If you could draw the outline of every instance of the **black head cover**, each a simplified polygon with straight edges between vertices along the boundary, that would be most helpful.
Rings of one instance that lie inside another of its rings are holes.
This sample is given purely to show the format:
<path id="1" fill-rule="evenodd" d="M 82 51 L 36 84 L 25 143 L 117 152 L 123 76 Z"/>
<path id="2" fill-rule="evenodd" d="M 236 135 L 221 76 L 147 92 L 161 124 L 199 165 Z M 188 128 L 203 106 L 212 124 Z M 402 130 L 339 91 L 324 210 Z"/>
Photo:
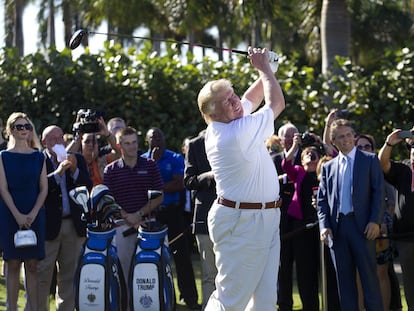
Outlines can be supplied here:
<path id="1" fill-rule="evenodd" d="M 81 43 L 85 35 L 89 34 L 88 33 L 87 31 L 83 29 L 79 29 L 73 34 L 69 42 L 69 46 L 72 50 L 77 48 Z"/>

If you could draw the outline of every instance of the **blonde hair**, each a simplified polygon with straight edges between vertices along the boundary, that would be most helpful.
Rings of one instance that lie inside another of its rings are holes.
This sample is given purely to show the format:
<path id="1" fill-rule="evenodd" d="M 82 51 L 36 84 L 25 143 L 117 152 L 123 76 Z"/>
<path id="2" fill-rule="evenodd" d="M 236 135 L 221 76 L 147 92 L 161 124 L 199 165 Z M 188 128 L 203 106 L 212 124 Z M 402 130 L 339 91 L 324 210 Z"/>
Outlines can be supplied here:
<path id="1" fill-rule="evenodd" d="M 33 148 L 34 149 L 40 150 L 42 149 L 42 145 L 41 144 L 37 133 L 35 129 L 34 123 L 32 122 L 30 118 L 27 117 L 26 120 L 32 125 L 33 129 L 31 132 L 31 139 L 28 143 L 29 147 Z"/>
<path id="2" fill-rule="evenodd" d="M 318 180 L 320 180 L 322 170 L 322 166 L 329 161 L 333 159 L 333 157 L 328 155 L 324 155 L 326 156 L 321 157 L 318 162 L 316 170 Z"/>
<path id="3" fill-rule="evenodd" d="M 41 144 L 38 136 L 35 130 L 34 124 L 26 114 L 22 112 L 13 112 L 9 117 L 6 123 L 5 134 L 5 135 L 8 140 L 7 147 L 8 149 L 13 148 L 15 144 L 15 140 L 13 136 L 11 134 L 12 129 L 11 129 L 15 122 L 19 119 L 25 119 L 31 126 L 32 124 L 33 129 L 31 132 L 31 140 L 27 142 L 29 147 L 34 149 L 41 150 Z"/>
<path id="4" fill-rule="evenodd" d="M 215 80 L 207 82 L 200 91 L 198 95 L 198 106 L 201 113 L 206 122 L 209 123 L 211 119 L 209 116 L 215 112 L 215 108 L 217 97 L 227 90 L 232 89 L 232 85 L 230 81 L 226 79 L 218 79 L 220 80 Z"/>

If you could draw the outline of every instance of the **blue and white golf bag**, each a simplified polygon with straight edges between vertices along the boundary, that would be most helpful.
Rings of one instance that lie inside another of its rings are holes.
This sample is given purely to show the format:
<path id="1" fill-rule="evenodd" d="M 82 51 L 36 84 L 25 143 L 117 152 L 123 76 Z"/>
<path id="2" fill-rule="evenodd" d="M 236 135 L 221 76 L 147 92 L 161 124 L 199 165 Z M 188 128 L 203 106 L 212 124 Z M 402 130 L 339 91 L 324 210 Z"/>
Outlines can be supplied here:
<path id="1" fill-rule="evenodd" d="M 120 263 L 116 253 L 116 247 L 114 239 L 115 233 L 115 229 L 111 229 L 107 231 L 93 231 L 88 229 L 87 234 L 87 238 L 82 248 L 76 272 L 74 286 L 75 284 L 75 308 L 79 311 L 87 310 L 106 311 L 121 311 L 126 310 L 127 299 L 126 294 L 125 281 Z"/>
<path id="2" fill-rule="evenodd" d="M 155 222 L 149 222 L 144 226 L 140 226 L 134 255 L 132 259 L 128 285 L 130 289 L 131 295 L 129 303 L 130 310 L 139 311 L 171 311 L 175 310 L 176 305 L 173 278 L 171 268 L 171 258 L 168 245 L 167 226 L 162 226 Z"/>

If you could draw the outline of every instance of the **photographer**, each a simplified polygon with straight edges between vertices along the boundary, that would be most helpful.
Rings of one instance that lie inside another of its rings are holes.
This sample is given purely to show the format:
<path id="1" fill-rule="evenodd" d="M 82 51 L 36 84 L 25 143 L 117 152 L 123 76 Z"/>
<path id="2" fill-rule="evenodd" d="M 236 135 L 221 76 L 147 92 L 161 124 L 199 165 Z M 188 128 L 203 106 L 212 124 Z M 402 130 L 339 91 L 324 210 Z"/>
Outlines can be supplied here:
<path id="1" fill-rule="evenodd" d="M 395 239 L 396 245 L 399 254 L 399 260 L 401 264 L 405 297 L 408 306 L 408 310 L 414 309 L 414 245 L 412 239 L 414 224 L 414 211 L 413 207 L 414 203 L 414 140 L 413 135 L 414 131 L 414 127 L 409 131 L 404 131 L 397 129 L 387 135 L 384 144 L 380 150 L 378 156 L 385 176 L 385 180 L 396 188 L 396 197 L 395 212 L 393 222 L 393 233 L 397 236 L 406 236 L 406 239 Z M 406 143 L 409 148 L 409 159 L 401 161 L 390 160 L 394 146 L 401 143 Z"/>
<path id="2" fill-rule="evenodd" d="M 290 203 L 287 210 L 287 213 L 291 220 L 292 230 L 299 233 L 291 238 L 292 252 L 293 259 L 296 265 L 298 287 L 304 310 L 319 310 L 318 285 L 319 249 L 319 233 L 316 225 L 308 229 L 304 229 L 310 224 L 315 224 L 317 217 L 316 211 L 312 204 L 313 189 L 318 186 L 319 182 L 316 174 L 316 169 L 320 156 L 320 144 L 318 144 L 315 135 L 307 133 L 302 134 L 296 133 L 293 138 L 293 143 L 282 162 L 282 167 L 294 185 L 294 192 Z M 293 155 L 298 152 L 300 147 L 304 150 L 300 152 L 301 165 L 293 165 Z"/>
<path id="3" fill-rule="evenodd" d="M 116 143 L 115 137 L 108 129 L 101 113 L 89 109 L 85 110 L 79 110 L 76 122 L 73 127 L 75 134 L 75 139 L 66 147 L 67 151 L 82 153 L 87 163 L 89 174 L 94 186 L 103 183 L 103 171 L 106 165 L 119 158 L 120 156 L 120 151 Z M 103 153 L 98 142 L 98 137 L 105 138 L 107 142 L 112 149 L 111 153 Z"/>

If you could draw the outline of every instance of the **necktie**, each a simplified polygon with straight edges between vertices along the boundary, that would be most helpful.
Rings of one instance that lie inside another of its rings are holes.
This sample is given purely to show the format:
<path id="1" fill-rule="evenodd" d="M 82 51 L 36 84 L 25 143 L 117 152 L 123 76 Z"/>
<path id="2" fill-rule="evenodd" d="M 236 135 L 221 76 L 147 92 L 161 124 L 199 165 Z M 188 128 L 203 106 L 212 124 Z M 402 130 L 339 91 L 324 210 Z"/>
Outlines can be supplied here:
<path id="1" fill-rule="evenodd" d="M 352 198 L 351 191 L 352 187 L 351 178 L 351 165 L 350 158 L 345 156 L 342 160 L 343 168 L 342 180 L 341 199 L 341 203 L 340 212 L 346 215 L 347 214 L 352 211 Z"/>

